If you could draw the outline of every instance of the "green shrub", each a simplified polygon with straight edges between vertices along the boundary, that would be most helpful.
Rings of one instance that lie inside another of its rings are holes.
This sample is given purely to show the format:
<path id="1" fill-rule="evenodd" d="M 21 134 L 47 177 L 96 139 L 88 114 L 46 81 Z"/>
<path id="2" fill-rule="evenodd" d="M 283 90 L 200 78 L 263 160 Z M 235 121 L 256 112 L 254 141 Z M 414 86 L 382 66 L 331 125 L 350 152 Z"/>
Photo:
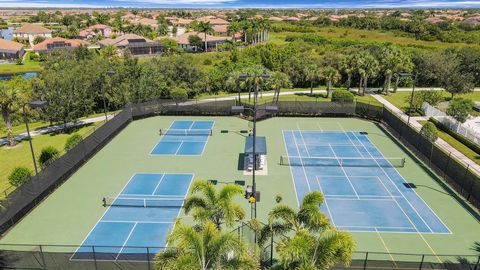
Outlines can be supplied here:
<path id="1" fill-rule="evenodd" d="M 421 129 L 420 134 L 427 139 L 432 142 L 434 142 L 437 140 L 438 136 L 438 131 L 434 123 L 430 122 L 426 122 Z"/>
<path id="2" fill-rule="evenodd" d="M 474 105 L 473 101 L 466 99 L 458 97 L 450 101 L 450 103 L 446 113 L 453 117 L 458 121 L 463 123 L 467 120 L 468 116 Z"/>
<path id="3" fill-rule="evenodd" d="M 186 89 L 179 87 L 173 87 L 175 88 L 171 89 L 170 94 L 171 98 L 177 103 L 188 99 L 188 93 Z"/>
<path id="4" fill-rule="evenodd" d="M 38 161 L 42 167 L 46 167 L 50 162 L 58 158 L 60 154 L 58 150 L 55 147 L 51 146 L 45 146 L 41 151 L 41 153 Z"/>
<path id="5" fill-rule="evenodd" d="M 419 91 L 414 93 L 413 101 L 412 106 L 412 111 L 417 111 L 421 109 L 423 103 L 426 102 L 433 106 L 434 106 L 443 101 L 444 101 L 444 97 L 443 96 L 442 91 L 428 90 L 424 91 Z M 409 95 L 405 98 L 407 104 L 409 108 L 411 100 L 411 95 Z"/>
<path id="6" fill-rule="evenodd" d="M 9 184 L 15 187 L 19 187 L 20 186 L 30 179 L 32 175 L 32 171 L 29 169 L 21 166 L 14 168 L 8 177 Z"/>
<path id="7" fill-rule="evenodd" d="M 353 102 L 354 98 L 353 92 L 352 94 L 351 92 L 344 90 L 334 90 L 332 94 L 332 101 L 347 102 Z"/>
<path id="8" fill-rule="evenodd" d="M 210 59 L 205 59 L 203 63 L 205 65 L 212 65 L 212 60 Z"/>
<path id="9" fill-rule="evenodd" d="M 72 134 L 67 140 L 64 147 L 65 151 L 68 151 L 73 148 L 79 143 L 83 140 L 82 136 L 78 134 Z"/>
<path id="10" fill-rule="evenodd" d="M 275 197 L 275 200 L 278 204 L 279 203 L 283 200 L 282 194 L 278 193 Z"/>
<path id="11" fill-rule="evenodd" d="M 436 125 L 438 129 L 439 129 L 445 132 L 466 146 L 474 151 L 478 154 L 480 154 L 480 146 L 470 140 L 462 135 L 453 130 L 439 122 L 439 121 L 433 118 L 430 118 L 430 121 Z"/>

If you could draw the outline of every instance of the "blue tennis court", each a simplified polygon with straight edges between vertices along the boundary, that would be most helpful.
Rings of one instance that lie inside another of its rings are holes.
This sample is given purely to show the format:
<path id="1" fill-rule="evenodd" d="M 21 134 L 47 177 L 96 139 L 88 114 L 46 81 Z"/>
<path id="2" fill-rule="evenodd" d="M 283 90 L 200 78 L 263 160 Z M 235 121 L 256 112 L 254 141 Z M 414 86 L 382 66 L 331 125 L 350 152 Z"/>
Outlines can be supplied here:
<path id="1" fill-rule="evenodd" d="M 319 131 L 283 131 L 284 138 L 288 156 L 284 162 L 290 166 L 298 202 L 310 191 L 321 191 L 325 197 L 325 203 L 321 206 L 321 210 L 326 213 L 335 227 L 340 230 L 370 232 L 434 233 L 450 233 L 449 229 L 444 224 L 414 190 L 408 186 L 407 182 L 399 173 L 395 167 L 403 166 L 404 158 L 386 158 L 382 154 L 369 139 L 365 133 L 359 132 Z"/>
<path id="2" fill-rule="evenodd" d="M 151 155 L 202 155 L 209 138 L 212 134 L 212 130 L 214 125 L 214 121 L 205 121 L 175 120 L 168 129 L 161 133 L 162 138 L 159 143 L 155 146 L 151 152 Z"/>
<path id="3" fill-rule="evenodd" d="M 88 235 L 72 257 L 73 260 L 121 260 L 144 261 L 150 260 L 166 246 L 166 239 L 173 227 L 174 221 L 178 216 L 193 178 L 193 174 L 164 174 L 136 173 L 129 181 L 118 196 L 111 199 L 105 198 L 103 203 L 110 206 Z"/>

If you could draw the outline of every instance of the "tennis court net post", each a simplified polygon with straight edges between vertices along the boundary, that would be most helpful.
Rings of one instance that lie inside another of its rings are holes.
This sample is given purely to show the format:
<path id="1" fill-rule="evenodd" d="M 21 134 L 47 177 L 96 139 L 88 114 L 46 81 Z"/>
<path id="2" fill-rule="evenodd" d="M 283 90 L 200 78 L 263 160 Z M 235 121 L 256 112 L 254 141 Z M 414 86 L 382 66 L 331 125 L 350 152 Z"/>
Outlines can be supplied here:
<path id="1" fill-rule="evenodd" d="M 399 158 L 395 157 L 391 158 L 343 158 L 321 157 L 311 157 L 289 156 L 280 156 L 280 165 L 291 166 L 327 166 L 350 167 L 405 167 L 405 158 Z"/>

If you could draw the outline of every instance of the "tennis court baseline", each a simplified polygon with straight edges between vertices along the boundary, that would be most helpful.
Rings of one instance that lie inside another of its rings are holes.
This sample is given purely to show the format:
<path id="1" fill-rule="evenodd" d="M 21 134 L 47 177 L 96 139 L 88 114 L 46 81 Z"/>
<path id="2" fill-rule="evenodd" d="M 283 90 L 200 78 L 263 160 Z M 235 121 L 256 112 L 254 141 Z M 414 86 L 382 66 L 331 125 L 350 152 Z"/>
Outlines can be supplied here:
<path id="1" fill-rule="evenodd" d="M 136 173 L 128 182 L 119 195 L 112 199 L 104 198 L 104 203 L 109 205 L 103 216 L 93 228 L 73 255 L 71 260 L 117 260 L 146 261 L 151 259 L 166 246 L 166 238 L 172 229 L 175 220 L 178 216 L 193 178 L 193 174 L 170 174 Z M 95 245 L 95 252 L 91 249 Z"/>
<path id="2" fill-rule="evenodd" d="M 328 216 L 335 227 L 340 230 L 370 232 L 430 233 L 451 233 L 445 225 L 399 173 L 395 167 L 403 167 L 404 158 L 385 158 L 382 154 L 368 138 L 366 133 L 358 132 L 328 131 L 296 131 L 283 131 L 284 139 L 288 157 L 283 157 L 283 163 L 290 166 L 298 202 L 308 193 L 312 191 L 321 191 L 325 197 L 325 201 L 321 208 Z"/>
<path id="3" fill-rule="evenodd" d="M 189 120 L 177 120 L 172 123 L 168 129 L 164 131 L 160 130 L 160 134 L 162 137 L 157 145 L 153 149 L 150 154 L 153 155 L 202 155 L 209 138 L 212 134 L 212 130 L 214 125 L 214 121 L 206 120 L 193 121 Z"/>

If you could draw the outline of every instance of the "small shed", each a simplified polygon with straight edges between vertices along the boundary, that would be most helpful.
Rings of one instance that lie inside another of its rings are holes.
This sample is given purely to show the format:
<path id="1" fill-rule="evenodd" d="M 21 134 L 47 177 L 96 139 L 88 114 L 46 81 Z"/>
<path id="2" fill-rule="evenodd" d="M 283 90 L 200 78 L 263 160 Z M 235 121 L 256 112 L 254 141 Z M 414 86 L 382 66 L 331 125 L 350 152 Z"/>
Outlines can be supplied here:
<path id="1" fill-rule="evenodd" d="M 256 136 L 255 144 L 255 151 L 256 155 L 265 155 L 267 154 L 266 137 L 262 136 Z M 253 153 L 253 136 L 247 136 L 245 142 L 245 147 L 244 151 L 245 155 L 252 155 Z"/>

